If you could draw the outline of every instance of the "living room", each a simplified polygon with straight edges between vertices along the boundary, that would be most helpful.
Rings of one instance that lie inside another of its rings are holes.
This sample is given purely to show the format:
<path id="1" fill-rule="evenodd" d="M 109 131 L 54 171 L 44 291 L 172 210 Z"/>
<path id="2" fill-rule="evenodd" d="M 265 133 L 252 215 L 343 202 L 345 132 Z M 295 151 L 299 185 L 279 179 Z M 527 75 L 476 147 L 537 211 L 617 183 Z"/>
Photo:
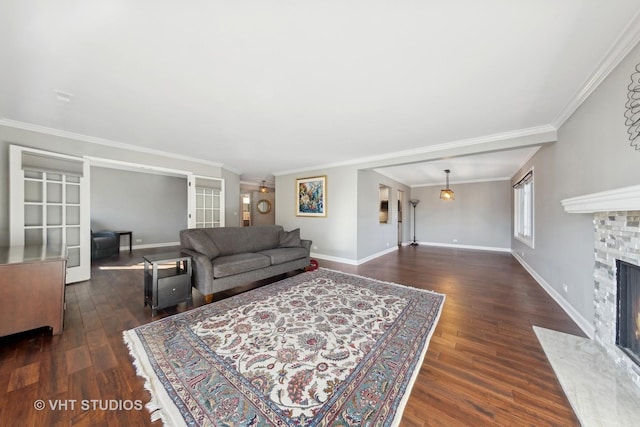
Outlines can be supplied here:
<path id="1" fill-rule="evenodd" d="M 617 7 L 628 9 L 608 18 L 618 23 L 616 31 L 609 29 L 607 41 L 598 46 L 598 53 L 575 78 L 575 87 L 558 108 L 548 114 L 549 120 L 535 125 L 467 135 L 460 133 L 444 142 L 433 135 L 433 146 L 398 145 L 398 149 L 387 139 L 386 150 L 376 157 L 360 147 L 356 156 L 349 147 L 324 151 L 319 136 L 313 136 L 300 147 L 285 145 L 279 150 L 267 150 L 263 144 L 250 149 L 239 144 L 235 159 L 253 153 L 251 157 L 261 157 L 265 151 L 297 152 L 304 161 L 304 167 L 292 162 L 269 170 L 275 177 L 275 199 L 276 223 L 288 230 L 300 228 L 302 236 L 313 241 L 312 255 L 332 267 L 339 265 L 363 273 L 371 262 L 398 251 L 396 223 L 381 225 L 378 220 L 379 185 L 391 188 L 389 206 L 395 206 L 397 190 L 404 193 L 402 233 L 405 246 L 411 241 L 415 230 L 422 249 L 440 248 L 448 255 L 457 250 L 474 250 L 513 256 L 574 322 L 584 335 L 594 338 L 597 315 L 594 299 L 594 213 L 567 212 L 562 202 L 576 197 L 637 186 L 640 181 L 638 142 L 626 121 L 629 87 L 636 81 L 640 56 L 637 6 L 623 2 Z M 98 159 L 190 173 L 224 180 L 225 226 L 241 225 L 240 202 L 242 175 L 232 162 L 224 162 L 213 153 L 205 160 L 191 156 L 178 134 L 171 134 L 175 145 L 154 146 L 153 138 L 148 139 L 147 146 L 135 146 L 135 141 L 112 139 L 109 131 L 87 133 L 81 128 L 66 128 L 56 120 L 32 123 L 4 106 L 0 123 L 0 163 L 5 184 L 0 189 L 0 247 L 10 244 L 10 221 L 9 146 L 14 145 L 82 158 Z M 456 193 L 456 201 L 446 204 L 437 198 L 445 177 L 441 176 L 439 185 L 413 185 L 401 182 L 384 173 L 386 168 L 401 164 L 435 161 L 527 147 L 540 148 L 507 179 L 481 182 L 457 182 L 453 166 L 451 187 Z M 513 185 L 533 168 L 535 190 L 534 205 L 535 245 L 527 244 L 514 237 Z M 322 218 L 297 217 L 294 208 L 296 179 L 314 176 L 327 176 L 327 216 Z M 3 86 L 3 94 L 26 96 Z M 172 126 L 177 127 L 183 119 L 187 127 L 189 120 L 177 116 Z M 265 175 L 260 166 L 254 179 L 257 183 Z M 415 210 L 408 204 L 409 199 L 421 200 Z M 536 89 L 542 99 L 550 88 Z M 445 122 L 447 127 L 460 127 L 460 122 Z M 160 246 L 178 241 L 173 241 L 153 242 Z M 268 97 L 268 93 L 257 90 L 257 96 Z M 464 123 L 464 113 L 459 112 L 458 119 Z M 640 206 L 625 209 L 634 213 Z M 3 372 L 6 382 L 10 374 Z M 343 123 L 331 123 L 339 128 Z"/>

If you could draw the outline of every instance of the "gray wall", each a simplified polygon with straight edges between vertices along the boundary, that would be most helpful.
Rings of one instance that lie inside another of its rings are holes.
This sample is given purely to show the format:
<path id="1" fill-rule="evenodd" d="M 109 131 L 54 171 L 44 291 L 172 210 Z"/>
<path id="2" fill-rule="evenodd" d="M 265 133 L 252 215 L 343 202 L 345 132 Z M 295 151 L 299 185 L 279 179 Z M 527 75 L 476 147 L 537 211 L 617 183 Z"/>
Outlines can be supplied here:
<path id="1" fill-rule="evenodd" d="M 354 166 L 345 166 L 305 172 L 298 174 L 276 176 L 276 223 L 284 226 L 287 230 L 300 227 L 301 237 L 313 240 L 312 253 L 321 258 L 351 263 L 356 263 L 363 259 L 391 248 L 397 244 L 396 189 L 404 190 L 406 206 L 410 188 L 373 171 L 366 170 L 360 171 Z M 321 175 L 327 175 L 327 216 L 322 218 L 314 217 L 296 217 L 295 212 L 295 179 Z M 390 208 L 395 212 L 389 224 L 379 224 L 379 184 L 390 186 Z M 409 222 L 407 218 L 408 207 L 405 206 L 404 236 L 408 236 Z"/>
<path id="2" fill-rule="evenodd" d="M 91 230 L 128 230 L 133 232 L 133 246 L 140 246 L 175 243 L 179 242 L 179 231 L 187 227 L 187 179 L 176 177 L 98 167 L 91 167 Z M 129 244 L 124 239 L 121 244 Z"/>
<path id="3" fill-rule="evenodd" d="M 358 244 L 357 255 L 358 261 L 397 246 L 398 241 L 397 214 L 397 190 L 404 190 L 405 198 L 403 209 L 405 216 L 408 211 L 408 203 L 409 187 L 371 170 L 358 171 L 357 218 L 357 225 L 358 231 L 357 240 Z M 389 210 L 388 223 L 380 223 L 379 219 L 380 199 L 380 184 L 389 187 Z M 403 236 L 408 240 L 408 231 L 409 223 L 405 220 L 403 224 L 404 228 Z"/>
<path id="4" fill-rule="evenodd" d="M 511 218 L 511 186 L 509 181 L 501 181 L 458 185 L 454 189 L 458 198 L 453 204 L 447 204 L 439 199 L 439 187 L 428 187 L 410 188 L 371 170 L 359 170 L 354 166 L 345 166 L 276 177 L 276 223 L 282 225 L 287 229 L 301 228 L 301 237 L 313 240 L 312 252 L 322 258 L 354 263 L 392 248 L 397 242 L 397 190 L 403 190 L 405 196 L 403 229 L 404 241 L 409 242 L 413 235 L 413 211 L 407 200 L 411 198 L 423 199 L 416 209 L 418 218 L 417 238 L 430 243 L 453 244 L 452 239 L 457 239 L 459 245 L 477 246 L 502 250 L 510 248 Z M 295 178 L 327 175 L 327 218 L 295 217 Z M 390 198 L 389 205 L 392 213 L 389 224 L 379 224 L 379 190 L 380 184 L 390 187 Z"/>
<path id="5" fill-rule="evenodd" d="M 239 225 L 237 204 L 239 199 L 239 175 L 221 167 L 174 157 L 164 156 L 160 154 L 130 150 L 123 147 L 103 145 L 27 130 L 20 129 L 0 124 L 0 246 L 5 246 L 9 244 L 9 207 L 10 203 L 9 186 L 9 145 L 13 144 L 70 155 L 95 157 L 187 171 L 200 175 L 225 179 L 225 200 L 227 225 Z"/>
<path id="6" fill-rule="evenodd" d="M 415 210 L 416 220 L 416 237 L 419 242 L 434 244 L 469 246 L 507 250 L 511 247 L 511 219 L 512 215 L 511 194 L 511 185 L 509 181 L 492 181 L 478 183 L 452 184 L 451 188 L 455 193 L 455 201 L 444 201 L 439 198 L 442 186 L 435 186 L 413 187 L 411 191 L 411 198 L 421 200 Z M 411 207 L 410 218 L 413 222 L 413 207 Z M 410 236 L 414 236 L 412 227 Z"/>
<path id="7" fill-rule="evenodd" d="M 624 113 L 627 91 L 635 65 L 640 62 L 640 46 L 637 46 L 580 107 L 559 129 L 557 142 L 542 148 L 514 178 L 534 166 L 535 208 L 534 216 L 535 238 L 535 250 L 515 239 L 511 240 L 513 251 L 550 286 L 562 296 L 587 322 L 592 324 L 594 314 L 593 297 L 594 231 L 592 214 L 567 214 L 561 205 L 561 199 L 633 185 L 640 184 L 640 152 L 630 146 L 626 130 Z M 562 284 L 568 284 L 568 293 L 563 292 Z"/>
<path id="8" fill-rule="evenodd" d="M 357 222 L 358 206 L 357 169 L 352 166 L 331 168 L 294 174 L 276 176 L 276 224 L 282 225 L 287 230 L 301 228 L 301 238 L 313 240 L 312 252 L 327 259 L 352 260 L 357 260 Z M 295 196 L 295 179 L 318 176 L 327 175 L 327 217 L 296 217 L 295 212 L 296 205 Z"/>
<path id="9" fill-rule="evenodd" d="M 237 174 L 222 168 L 221 176 L 225 181 L 225 226 L 241 226 L 242 224 L 240 198 L 240 176 Z"/>
<path id="10" fill-rule="evenodd" d="M 261 193 L 258 191 L 252 191 L 251 194 L 251 213 L 252 225 L 271 225 L 275 224 L 276 211 L 275 200 L 275 195 L 273 192 L 265 193 Z M 257 208 L 257 203 L 262 200 L 268 200 L 271 204 L 271 208 L 270 212 L 266 213 L 260 213 Z"/>

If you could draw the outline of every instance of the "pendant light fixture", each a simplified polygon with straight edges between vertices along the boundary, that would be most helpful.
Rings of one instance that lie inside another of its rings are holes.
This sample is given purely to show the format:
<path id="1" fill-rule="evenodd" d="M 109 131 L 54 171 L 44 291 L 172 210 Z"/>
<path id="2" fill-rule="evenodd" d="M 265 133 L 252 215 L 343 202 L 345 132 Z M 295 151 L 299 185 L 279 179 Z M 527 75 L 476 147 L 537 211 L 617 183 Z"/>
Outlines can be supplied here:
<path id="1" fill-rule="evenodd" d="M 262 193 L 268 193 L 269 191 L 269 190 L 265 184 L 265 180 L 263 180 L 262 183 L 259 188 L 259 192 Z"/>
<path id="2" fill-rule="evenodd" d="M 455 199 L 454 192 L 449 187 L 449 176 L 450 170 L 448 169 L 443 170 L 446 174 L 446 188 L 441 190 L 440 195 L 440 199 L 447 200 L 453 200 Z"/>

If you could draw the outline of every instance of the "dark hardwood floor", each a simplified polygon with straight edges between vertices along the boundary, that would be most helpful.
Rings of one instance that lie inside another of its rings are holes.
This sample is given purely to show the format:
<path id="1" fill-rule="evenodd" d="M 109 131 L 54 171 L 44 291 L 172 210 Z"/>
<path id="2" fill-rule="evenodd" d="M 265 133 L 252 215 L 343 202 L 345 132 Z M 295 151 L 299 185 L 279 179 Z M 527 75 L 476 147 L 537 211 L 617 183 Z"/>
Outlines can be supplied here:
<path id="1" fill-rule="evenodd" d="M 319 260 L 320 266 L 445 293 L 446 299 L 442 314 L 404 412 L 402 426 L 494 425 L 515 426 L 570 426 L 579 424 L 532 329 L 533 325 L 584 336 L 578 327 L 518 263 L 510 254 L 442 248 L 409 246 L 359 266 L 354 266 Z M 49 426 L 134 426 L 161 425 L 159 421 L 152 423 L 146 409 L 108 408 L 102 411 L 98 405 L 133 405 L 137 400 L 146 404 L 150 399 L 142 378 L 137 376 L 121 332 L 162 317 L 193 308 L 182 305 L 158 312 L 152 319 L 150 307 L 143 307 L 143 254 L 171 249 L 126 252 L 92 266 L 92 280 L 67 286 L 64 333 L 55 337 L 42 330 L 0 338 L 0 425 Z M 194 306 L 203 305 L 203 297 L 194 291 Z M 234 294 L 269 282 L 264 282 L 235 289 Z M 45 409 L 37 411 L 38 399 L 43 401 Z M 231 293 L 217 295 L 214 300 L 228 297 Z"/>

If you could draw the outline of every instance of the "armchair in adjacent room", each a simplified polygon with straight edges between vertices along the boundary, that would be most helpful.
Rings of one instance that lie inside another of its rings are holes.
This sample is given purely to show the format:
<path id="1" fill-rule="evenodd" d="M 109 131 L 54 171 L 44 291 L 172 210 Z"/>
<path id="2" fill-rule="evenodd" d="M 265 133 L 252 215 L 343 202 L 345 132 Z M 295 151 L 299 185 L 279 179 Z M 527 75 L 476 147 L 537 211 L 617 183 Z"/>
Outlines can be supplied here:
<path id="1" fill-rule="evenodd" d="M 99 231 L 97 232 L 92 232 L 92 243 L 91 256 L 92 260 L 109 257 L 118 254 L 119 252 L 120 239 L 119 234 L 112 231 Z"/>

